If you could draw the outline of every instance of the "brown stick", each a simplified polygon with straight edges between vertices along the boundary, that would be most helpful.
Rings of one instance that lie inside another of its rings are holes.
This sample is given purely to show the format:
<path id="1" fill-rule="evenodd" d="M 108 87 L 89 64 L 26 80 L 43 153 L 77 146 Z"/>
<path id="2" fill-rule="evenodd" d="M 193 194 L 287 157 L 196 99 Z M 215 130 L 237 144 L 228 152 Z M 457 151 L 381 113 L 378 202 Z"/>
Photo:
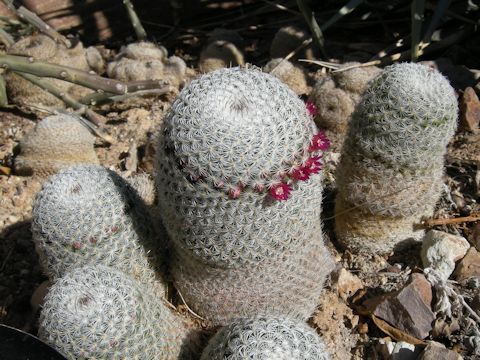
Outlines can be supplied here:
<path id="1" fill-rule="evenodd" d="M 427 228 L 433 227 L 434 226 L 441 225 L 458 224 L 468 222 L 473 222 L 480 221 L 480 216 L 474 215 L 470 216 L 462 217 L 455 218 L 439 219 L 429 219 L 422 221 L 421 225 L 422 225 Z"/>

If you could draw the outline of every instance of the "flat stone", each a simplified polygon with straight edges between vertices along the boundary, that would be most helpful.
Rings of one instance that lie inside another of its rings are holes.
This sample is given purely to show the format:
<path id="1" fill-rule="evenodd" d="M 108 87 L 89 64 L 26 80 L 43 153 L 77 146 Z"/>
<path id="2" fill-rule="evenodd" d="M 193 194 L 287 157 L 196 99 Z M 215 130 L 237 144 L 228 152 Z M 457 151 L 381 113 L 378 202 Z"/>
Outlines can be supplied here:
<path id="1" fill-rule="evenodd" d="M 460 282 L 468 279 L 474 277 L 480 277 L 480 253 L 474 248 L 476 247 L 471 247 L 468 251 L 464 258 L 458 264 L 454 274 L 456 280 Z"/>
<path id="2" fill-rule="evenodd" d="M 423 240 L 421 254 L 422 261 L 425 268 L 429 267 L 437 271 L 443 280 L 447 280 L 455 269 L 455 262 L 464 257 L 470 246 L 469 242 L 464 237 L 458 236 L 435 230 L 430 230 L 425 236 Z"/>
<path id="3" fill-rule="evenodd" d="M 432 292 L 430 284 L 422 274 L 412 274 L 411 282 L 402 289 L 378 298 L 369 299 L 364 305 L 371 310 L 374 315 L 382 319 L 398 329 L 410 335 L 419 339 L 423 339 L 428 336 L 432 328 L 435 317 L 431 309 L 432 296 Z"/>
<path id="4" fill-rule="evenodd" d="M 462 131 L 474 132 L 478 131 L 480 119 L 480 101 L 473 88 L 467 87 L 464 92 L 463 96 L 460 101 L 460 109 L 459 126 L 459 130 Z"/>
<path id="5" fill-rule="evenodd" d="M 463 360 L 462 356 L 455 352 L 445 348 L 442 344 L 436 343 L 429 343 L 421 354 L 418 360 Z"/>

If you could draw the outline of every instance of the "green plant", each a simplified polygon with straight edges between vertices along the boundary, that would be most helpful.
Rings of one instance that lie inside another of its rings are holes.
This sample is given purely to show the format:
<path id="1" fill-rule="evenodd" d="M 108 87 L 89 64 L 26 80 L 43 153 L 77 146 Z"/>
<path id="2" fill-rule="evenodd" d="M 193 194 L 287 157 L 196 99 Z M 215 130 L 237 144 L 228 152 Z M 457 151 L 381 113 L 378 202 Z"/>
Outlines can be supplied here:
<path id="1" fill-rule="evenodd" d="M 350 249 L 371 253 L 391 251 L 397 244 L 409 239 L 420 239 L 424 232 L 413 225 L 420 223 L 422 216 L 430 216 L 441 194 L 444 157 L 447 145 L 457 126 L 457 103 L 453 88 L 440 73 L 426 66 L 412 63 L 403 63 L 389 66 L 371 83 L 351 120 L 337 173 L 338 195 L 336 202 L 336 230 L 339 240 Z"/>
<path id="2" fill-rule="evenodd" d="M 328 140 L 317 130 L 305 105 L 290 89 L 274 77 L 254 69 L 229 68 L 211 72 L 193 81 L 180 93 L 163 122 L 157 146 L 156 177 L 160 212 L 176 252 L 171 267 L 175 284 L 189 305 L 202 316 L 217 323 L 224 323 L 231 318 L 259 313 L 283 313 L 307 319 L 315 307 L 325 277 L 332 268 L 333 262 L 323 244 L 320 218 L 322 194 L 321 154 L 328 146 Z"/>
<path id="3" fill-rule="evenodd" d="M 215 336 L 210 340 L 202 355 L 201 360 L 238 360 L 251 359 L 274 360 L 326 360 L 331 359 L 325 346 L 313 329 L 307 326 L 307 324 L 286 318 L 277 318 L 260 317 L 256 318 L 237 320 L 219 330 Z"/>
<path id="4" fill-rule="evenodd" d="M 61 352 L 69 359 L 155 359 L 176 360 L 187 355 L 189 347 L 187 340 L 187 328 L 185 322 L 177 315 L 147 286 L 136 281 L 118 270 L 99 265 L 90 265 L 76 268 L 66 273 L 54 283 L 46 297 L 40 317 L 39 330 L 39 337 Z"/>
<path id="5" fill-rule="evenodd" d="M 164 244 L 156 233 L 144 203 L 133 188 L 122 178 L 112 171 L 97 165 L 83 165 L 66 169 L 53 176 L 45 183 L 35 199 L 33 206 L 32 231 L 35 246 L 45 273 L 52 279 L 60 277 L 67 271 L 88 264 L 99 264 L 113 267 L 124 272 L 140 282 L 153 286 L 163 295 L 164 289 L 162 274 Z"/>

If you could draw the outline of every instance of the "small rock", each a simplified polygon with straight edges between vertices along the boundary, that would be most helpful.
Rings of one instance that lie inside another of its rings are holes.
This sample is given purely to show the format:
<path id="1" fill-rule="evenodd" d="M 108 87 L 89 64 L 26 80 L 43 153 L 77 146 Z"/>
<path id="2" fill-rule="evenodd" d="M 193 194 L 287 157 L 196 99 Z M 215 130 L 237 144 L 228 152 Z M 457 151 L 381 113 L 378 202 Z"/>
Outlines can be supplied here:
<path id="1" fill-rule="evenodd" d="M 475 247 L 477 251 L 480 251 L 480 223 L 476 223 L 474 226 L 474 228 L 470 238 L 470 243 Z"/>
<path id="2" fill-rule="evenodd" d="M 443 280 L 447 280 L 455 269 L 455 262 L 461 259 L 466 253 L 470 246 L 467 240 L 462 237 L 435 230 L 431 230 L 425 235 L 422 246 L 421 256 L 424 267 L 430 267 L 437 271 Z"/>
<path id="3" fill-rule="evenodd" d="M 390 357 L 390 360 L 416 360 L 421 350 L 420 349 L 416 349 L 415 345 L 405 342 L 401 341 L 396 343 L 394 348 Z"/>
<path id="4" fill-rule="evenodd" d="M 432 323 L 436 319 L 431 309 L 432 296 L 432 292 L 430 284 L 422 274 L 412 274 L 411 282 L 402 289 L 398 291 L 380 297 L 367 300 L 364 304 L 376 316 L 382 319 L 398 329 L 406 333 L 419 339 L 427 337 L 432 328 Z"/>
<path id="5" fill-rule="evenodd" d="M 480 253 L 472 246 L 468 251 L 464 258 L 461 260 L 456 269 L 454 275 L 457 281 L 462 282 L 460 281 L 466 280 L 473 277 L 480 277 Z"/>
<path id="6" fill-rule="evenodd" d="M 464 358 L 453 351 L 445 348 L 442 344 L 434 342 L 430 342 L 426 347 L 421 354 L 418 360 L 461 360 Z"/>
<path id="7" fill-rule="evenodd" d="M 341 267 L 337 274 L 337 291 L 339 296 L 345 301 L 353 295 L 359 290 L 363 288 L 363 284 L 361 280 L 356 276 L 351 273 L 347 270 Z"/>
<path id="8" fill-rule="evenodd" d="M 375 347 L 376 351 L 381 355 L 383 359 L 389 359 L 391 354 L 392 354 L 394 349 L 395 345 L 389 338 L 382 338 L 384 339 L 379 339 L 378 342 Z"/>
<path id="9" fill-rule="evenodd" d="M 460 111 L 459 130 L 464 131 L 474 132 L 478 131 L 479 124 L 480 120 L 480 102 L 473 88 L 467 87 L 464 92 L 463 96 L 460 102 Z"/>

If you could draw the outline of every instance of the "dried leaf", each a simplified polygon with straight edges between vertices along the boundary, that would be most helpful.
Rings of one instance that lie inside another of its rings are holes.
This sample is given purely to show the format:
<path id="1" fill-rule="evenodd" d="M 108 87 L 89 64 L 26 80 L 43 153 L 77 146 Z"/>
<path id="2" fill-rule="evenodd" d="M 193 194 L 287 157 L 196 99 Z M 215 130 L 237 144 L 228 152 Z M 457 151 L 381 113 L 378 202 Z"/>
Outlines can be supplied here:
<path id="1" fill-rule="evenodd" d="M 12 171 L 11 168 L 3 166 L 0 165 L 0 174 L 3 175 L 10 175 Z"/>
<path id="2" fill-rule="evenodd" d="M 415 345 L 426 345 L 426 342 L 425 342 L 410 335 L 392 326 L 385 321 L 379 318 L 372 314 L 371 317 L 376 326 L 385 333 L 397 341 L 403 341 Z"/>

